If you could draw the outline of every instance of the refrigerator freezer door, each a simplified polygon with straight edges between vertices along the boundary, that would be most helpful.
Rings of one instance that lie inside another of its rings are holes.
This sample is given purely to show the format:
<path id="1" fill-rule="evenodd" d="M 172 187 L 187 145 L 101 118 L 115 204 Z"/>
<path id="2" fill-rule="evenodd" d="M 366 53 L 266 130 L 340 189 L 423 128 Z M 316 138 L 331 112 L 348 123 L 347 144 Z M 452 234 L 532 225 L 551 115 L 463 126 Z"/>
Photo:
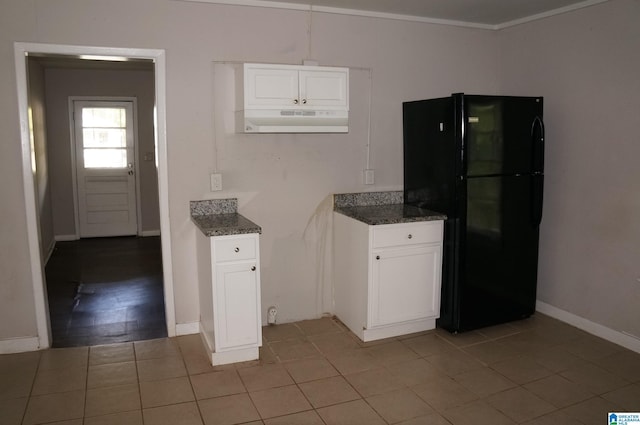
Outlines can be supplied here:
<path id="1" fill-rule="evenodd" d="M 507 174 L 527 174 L 532 172 L 534 167 L 534 149 L 536 141 L 533 132 L 537 128 L 534 123 L 541 122 L 543 106 L 542 98 L 482 96 L 469 95 L 464 97 L 465 118 L 466 176 L 483 176 Z"/>
<path id="2" fill-rule="evenodd" d="M 456 196 L 457 154 L 461 149 L 456 145 L 453 98 L 446 98 L 403 103 L 404 161 L 404 199 L 405 203 L 447 214 L 450 218 L 455 215 Z"/>
<path id="3" fill-rule="evenodd" d="M 535 308 L 538 248 L 538 226 L 533 224 L 534 199 L 531 195 L 533 175 L 468 178 L 467 182 L 466 229 L 461 246 L 465 267 L 461 272 L 464 284 L 460 289 L 460 330 L 466 330 L 527 317 L 533 313 Z"/>

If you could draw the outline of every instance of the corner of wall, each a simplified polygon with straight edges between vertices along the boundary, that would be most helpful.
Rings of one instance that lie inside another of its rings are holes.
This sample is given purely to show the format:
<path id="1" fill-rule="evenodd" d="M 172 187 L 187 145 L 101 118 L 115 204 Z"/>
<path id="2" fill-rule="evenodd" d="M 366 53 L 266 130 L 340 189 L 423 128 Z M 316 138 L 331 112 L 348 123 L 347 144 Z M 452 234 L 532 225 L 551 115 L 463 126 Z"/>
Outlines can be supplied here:
<path id="1" fill-rule="evenodd" d="M 604 339 L 633 351 L 640 353 L 640 340 L 626 334 L 604 326 L 574 314 L 538 300 L 536 302 L 536 311 L 547 315 L 576 327 L 586 332 Z"/>

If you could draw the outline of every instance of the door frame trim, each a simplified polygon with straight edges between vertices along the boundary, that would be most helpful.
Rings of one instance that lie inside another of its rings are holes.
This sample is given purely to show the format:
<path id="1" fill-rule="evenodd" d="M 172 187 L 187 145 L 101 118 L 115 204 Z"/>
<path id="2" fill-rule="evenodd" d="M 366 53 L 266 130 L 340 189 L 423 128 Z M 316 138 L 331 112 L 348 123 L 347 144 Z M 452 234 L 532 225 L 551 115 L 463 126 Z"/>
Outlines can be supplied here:
<path id="1" fill-rule="evenodd" d="M 164 49 L 119 48 L 37 43 L 14 42 L 14 51 L 18 110 L 23 176 L 23 186 L 25 198 L 25 215 L 27 227 L 27 234 L 36 321 L 36 327 L 39 349 L 49 348 L 51 344 L 50 322 L 44 276 L 44 263 L 41 255 L 40 242 L 39 219 L 36 206 L 36 195 L 33 177 L 32 158 L 33 151 L 30 138 L 27 79 L 27 55 L 32 54 L 42 54 L 67 55 L 80 58 L 84 55 L 88 55 L 138 59 L 151 59 L 154 63 L 154 75 L 156 104 L 155 119 L 155 131 L 156 157 L 158 172 L 160 219 L 166 321 L 168 337 L 176 336 L 176 324 L 171 243 L 171 234 L 168 193 L 169 189 L 166 120 L 166 57 Z"/>
<path id="2" fill-rule="evenodd" d="M 77 180 L 76 141 L 75 126 L 74 121 L 75 101 L 88 102 L 132 102 L 132 119 L 134 146 L 135 187 L 136 209 L 136 236 L 143 236 L 142 225 L 140 178 L 139 172 L 140 168 L 140 163 L 139 154 L 137 97 L 133 96 L 69 96 L 68 101 L 71 151 L 72 171 L 73 187 L 74 217 L 75 233 L 78 239 L 80 238 L 79 209 L 78 189 Z"/>

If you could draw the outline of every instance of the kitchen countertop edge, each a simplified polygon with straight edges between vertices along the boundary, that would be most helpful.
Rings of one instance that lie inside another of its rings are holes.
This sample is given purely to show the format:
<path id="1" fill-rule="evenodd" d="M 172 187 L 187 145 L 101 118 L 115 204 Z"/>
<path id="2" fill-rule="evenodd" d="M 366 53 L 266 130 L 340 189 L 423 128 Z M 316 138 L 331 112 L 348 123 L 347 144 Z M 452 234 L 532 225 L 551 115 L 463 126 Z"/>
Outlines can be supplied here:
<path id="1" fill-rule="evenodd" d="M 403 193 L 400 191 L 391 191 L 387 192 L 370 192 L 339 194 L 334 194 L 334 211 L 341 214 L 369 225 L 379 225 L 431 221 L 446 220 L 447 216 L 441 213 L 421 208 L 403 203 Z"/>
<path id="2" fill-rule="evenodd" d="M 390 205 L 364 206 L 346 207 L 340 207 L 334 208 L 334 211 L 341 214 L 369 225 L 378 225 L 408 223 L 430 221 L 446 220 L 446 215 L 437 212 L 403 204 L 392 204 Z M 411 215 L 404 215 L 408 211 Z"/>
<path id="3" fill-rule="evenodd" d="M 191 218 L 201 232 L 208 237 L 235 235 L 256 233 L 261 234 L 262 230 L 260 226 L 238 213 L 228 213 L 224 214 L 212 214 L 192 215 Z"/>

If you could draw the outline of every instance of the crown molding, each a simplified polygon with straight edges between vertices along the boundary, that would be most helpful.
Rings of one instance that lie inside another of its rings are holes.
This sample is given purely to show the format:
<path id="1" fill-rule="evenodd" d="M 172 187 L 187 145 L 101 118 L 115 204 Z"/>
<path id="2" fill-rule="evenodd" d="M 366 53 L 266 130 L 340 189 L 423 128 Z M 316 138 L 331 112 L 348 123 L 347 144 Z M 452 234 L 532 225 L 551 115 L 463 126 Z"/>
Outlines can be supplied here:
<path id="1" fill-rule="evenodd" d="M 336 14 L 364 17 L 397 20 L 412 22 L 435 24 L 469 28 L 489 30 L 500 30 L 565 13 L 606 2 L 611 0 L 586 0 L 582 2 L 533 15 L 523 18 L 493 25 L 489 24 L 427 17 L 419 16 L 343 8 L 335 7 L 317 6 L 310 4 L 283 2 L 264 0 L 173 0 L 177 1 L 229 5 L 283 9 L 301 11 Z"/>

